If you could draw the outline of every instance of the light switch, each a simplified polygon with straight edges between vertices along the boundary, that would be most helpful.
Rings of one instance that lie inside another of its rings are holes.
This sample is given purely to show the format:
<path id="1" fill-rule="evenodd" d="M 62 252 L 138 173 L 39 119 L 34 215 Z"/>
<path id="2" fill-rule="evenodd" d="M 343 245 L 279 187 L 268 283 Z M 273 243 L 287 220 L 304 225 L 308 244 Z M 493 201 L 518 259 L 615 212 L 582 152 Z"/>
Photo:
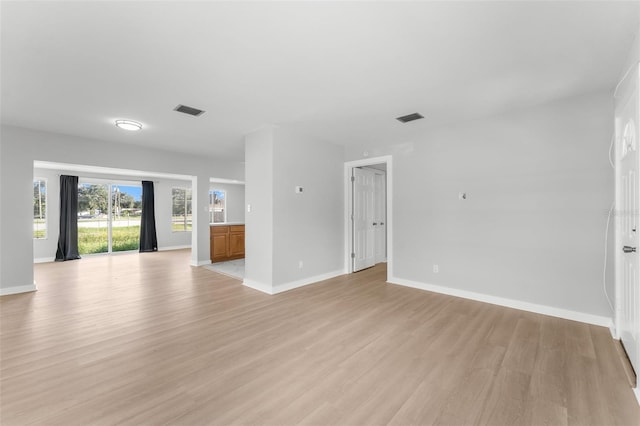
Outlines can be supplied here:
<path id="1" fill-rule="evenodd" d="M 303 187 L 299 186 L 296 186 L 295 189 L 295 193 L 302 193 L 303 191 Z"/>

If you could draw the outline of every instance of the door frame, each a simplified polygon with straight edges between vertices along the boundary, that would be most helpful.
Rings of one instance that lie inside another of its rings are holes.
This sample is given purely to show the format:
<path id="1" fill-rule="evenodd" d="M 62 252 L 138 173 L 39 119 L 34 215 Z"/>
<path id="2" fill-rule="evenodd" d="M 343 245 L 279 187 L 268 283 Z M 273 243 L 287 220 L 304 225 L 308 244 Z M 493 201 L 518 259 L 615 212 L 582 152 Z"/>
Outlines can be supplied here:
<path id="1" fill-rule="evenodd" d="M 386 164 L 386 195 L 387 211 L 386 224 L 387 260 L 387 279 L 393 276 L 393 176 L 392 155 L 383 156 L 345 162 L 344 165 L 344 195 L 344 227 L 345 231 L 344 236 L 344 272 L 347 274 L 353 273 L 353 264 L 351 260 L 352 246 L 352 236 L 353 230 L 351 218 L 351 209 L 353 196 L 352 191 L 351 178 L 353 168 L 369 166 L 379 164 Z"/>

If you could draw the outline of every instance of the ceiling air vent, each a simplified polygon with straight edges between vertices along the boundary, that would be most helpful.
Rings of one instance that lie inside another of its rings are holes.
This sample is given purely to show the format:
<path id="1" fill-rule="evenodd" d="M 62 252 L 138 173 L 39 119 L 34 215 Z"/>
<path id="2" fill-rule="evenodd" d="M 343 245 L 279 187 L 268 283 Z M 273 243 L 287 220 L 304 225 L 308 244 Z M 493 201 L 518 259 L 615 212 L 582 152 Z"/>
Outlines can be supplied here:
<path id="1" fill-rule="evenodd" d="M 174 108 L 174 112 L 175 111 L 187 114 L 194 116 L 198 116 L 202 115 L 205 111 L 195 108 L 180 104 Z"/>
<path id="2" fill-rule="evenodd" d="M 396 118 L 399 121 L 403 123 L 405 123 L 424 118 L 421 114 L 417 113 L 413 113 L 408 115 L 407 115 Z"/>

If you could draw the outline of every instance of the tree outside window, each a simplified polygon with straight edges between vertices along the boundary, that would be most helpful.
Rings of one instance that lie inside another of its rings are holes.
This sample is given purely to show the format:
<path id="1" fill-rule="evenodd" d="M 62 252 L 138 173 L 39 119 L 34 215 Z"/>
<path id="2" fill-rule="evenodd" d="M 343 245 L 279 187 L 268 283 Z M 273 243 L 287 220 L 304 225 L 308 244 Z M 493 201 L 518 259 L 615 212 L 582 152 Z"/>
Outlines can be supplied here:
<path id="1" fill-rule="evenodd" d="M 46 183 L 46 179 L 34 179 L 33 184 L 33 239 L 47 239 L 46 208 L 47 202 Z"/>
<path id="2" fill-rule="evenodd" d="M 191 231 L 192 227 L 192 196 L 191 189 L 181 188 L 172 188 L 172 231 L 177 232 Z"/>
<path id="3" fill-rule="evenodd" d="M 226 192 L 223 190 L 210 190 L 209 195 L 209 205 L 210 223 L 222 223 L 226 222 Z"/>

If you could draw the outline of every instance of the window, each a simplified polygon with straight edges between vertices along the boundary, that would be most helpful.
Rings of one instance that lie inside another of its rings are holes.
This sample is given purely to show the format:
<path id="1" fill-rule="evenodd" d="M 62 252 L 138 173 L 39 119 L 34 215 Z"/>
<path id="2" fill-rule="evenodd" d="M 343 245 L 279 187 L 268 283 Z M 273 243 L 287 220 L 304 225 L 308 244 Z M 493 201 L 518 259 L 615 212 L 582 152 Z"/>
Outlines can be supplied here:
<path id="1" fill-rule="evenodd" d="M 192 198 L 191 189 L 181 188 L 172 188 L 172 232 L 180 232 L 191 231 L 192 227 Z"/>
<path id="2" fill-rule="evenodd" d="M 210 190 L 209 195 L 209 203 L 210 223 L 222 223 L 226 222 L 226 192 L 223 190 Z"/>
<path id="3" fill-rule="evenodd" d="M 46 203 L 47 199 L 46 188 L 46 180 L 36 178 L 33 182 L 33 239 L 47 239 L 46 231 L 47 229 L 46 218 Z"/>

